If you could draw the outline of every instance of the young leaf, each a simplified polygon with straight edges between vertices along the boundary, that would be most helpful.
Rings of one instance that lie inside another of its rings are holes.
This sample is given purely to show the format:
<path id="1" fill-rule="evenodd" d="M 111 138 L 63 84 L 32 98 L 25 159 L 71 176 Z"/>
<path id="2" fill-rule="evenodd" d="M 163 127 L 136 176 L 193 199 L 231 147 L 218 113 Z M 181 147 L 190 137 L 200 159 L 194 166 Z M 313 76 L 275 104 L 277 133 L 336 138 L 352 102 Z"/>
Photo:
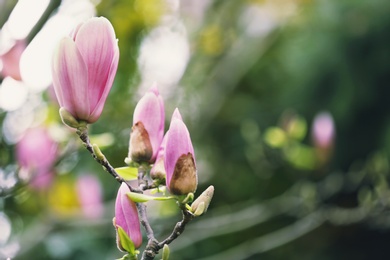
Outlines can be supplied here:
<path id="1" fill-rule="evenodd" d="M 138 203 L 147 202 L 151 200 L 163 201 L 167 200 L 174 199 L 174 197 L 155 197 L 139 193 L 131 192 L 127 193 L 127 195 L 131 200 Z"/>
<path id="2" fill-rule="evenodd" d="M 123 167 L 115 168 L 116 172 L 124 179 L 127 181 L 134 180 L 136 180 L 138 177 L 138 169 L 133 167 L 131 167 L 125 166 L 127 167 Z"/>
<path id="3" fill-rule="evenodd" d="M 170 250 L 168 244 L 165 244 L 163 248 L 162 259 L 163 260 L 169 260 Z"/>
<path id="4" fill-rule="evenodd" d="M 131 255 L 135 255 L 135 247 L 133 243 L 129 237 L 123 229 L 119 226 L 117 226 L 118 234 L 120 243 L 123 249 L 130 253 Z"/>

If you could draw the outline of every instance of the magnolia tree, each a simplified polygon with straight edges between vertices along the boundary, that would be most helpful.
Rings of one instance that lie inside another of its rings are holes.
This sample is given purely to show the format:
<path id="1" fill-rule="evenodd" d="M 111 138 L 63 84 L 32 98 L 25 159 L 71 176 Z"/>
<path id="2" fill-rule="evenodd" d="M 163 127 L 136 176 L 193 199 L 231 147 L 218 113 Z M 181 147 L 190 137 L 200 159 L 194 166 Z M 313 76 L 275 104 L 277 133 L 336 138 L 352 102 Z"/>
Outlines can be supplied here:
<path id="1" fill-rule="evenodd" d="M 138 250 L 143 242 L 140 225 L 142 224 L 147 238 L 146 247 L 142 254 L 142 259 L 153 259 L 163 249 L 163 259 L 169 259 L 169 244 L 181 234 L 188 222 L 206 212 L 214 192 L 214 187 L 210 186 L 198 197 L 194 199 L 194 193 L 197 188 L 197 169 L 194 149 L 191 140 L 190 134 L 180 114 L 179 109 L 175 109 L 170 122 L 169 130 L 164 134 L 165 113 L 164 108 L 164 102 L 155 84 L 141 99 L 134 110 L 132 128 L 130 136 L 128 157 L 124 159 L 128 167 L 114 168 L 107 159 L 96 144 L 90 142 L 88 134 L 88 124 L 92 124 L 98 120 L 102 112 L 116 73 L 119 57 L 119 50 L 113 26 L 105 17 L 95 17 L 77 26 L 70 36 L 62 39 L 53 58 L 52 71 L 54 88 L 60 107 L 60 115 L 64 124 L 75 129 L 86 148 L 97 162 L 120 183 L 116 200 L 113 221 L 117 236 L 117 247 L 125 253 L 122 259 L 136 259 L 141 254 Z M 182 220 L 175 225 L 171 234 L 161 241 L 155 237 L 147 216 L 147 202 L 152 200 L 175 200 L 182 213 Z M 161 194 L 161 196 L 144 194 L 147 190 L 151 194 Z M 129 183 L 136 179 L 137 185 Z"/>

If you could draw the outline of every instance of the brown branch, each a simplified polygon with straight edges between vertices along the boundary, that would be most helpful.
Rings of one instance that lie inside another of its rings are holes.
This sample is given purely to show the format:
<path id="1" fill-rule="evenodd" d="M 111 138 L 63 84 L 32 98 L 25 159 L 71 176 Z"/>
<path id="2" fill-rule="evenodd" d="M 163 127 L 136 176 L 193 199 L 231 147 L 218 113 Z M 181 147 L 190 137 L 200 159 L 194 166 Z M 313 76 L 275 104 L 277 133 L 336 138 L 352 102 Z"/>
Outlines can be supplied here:
<path id="1" fill-rule="evenodd" d="M 177 222 L 174 229 L 170 235 L 164 240 L 158 244 L 158 245 L 161 250 L 165 244 L 169 244 L 183 233 L 185 228 L 186 224 L 190 222 L 195 216 L 193 215 L 184 208 L 182 209 L 183 219 L 179 222 Z"/>
<path id="2" fill-rule="evenodd" d="M 132 192 L 140 192 L 140 190 L 134 188 L 130 185 L 117 173 L 115 169 L 104 156 L 100 159 L 95 153 L 89 139 L 87 126 L 83 127 L 81 127 L 77 129 L 76 133 L 77 133 L 87 149 L 95 160 L 96 161 L 101 165 L 102 165 L 105 170 L 111 175 L 120 183 L 124 182 L 125 183 L 126 183 L 129 188 Z"/>
<path id="3" fill-rule="evenodd" d="M 136 203 L 140 218 L 140 221 L 142 225 L 145 229 L 148 240 L 148 243 L 145 250 L 144 251 L 142 257 L 142 259 L 154 259 L 155 246 L 158 242 L 154 236 L 154 233 L 152 228 L 149 222 L 147 217 L 147 213 L 146 204 L 144 203 Z M 138 169 L 138 186 L 140 190 L 146 190 L 143 188 L 148 186 L 146 181 L 145 178 L 146 174 L 146 170 L 145 166 L 141 165 Z M 158 248 L 157 251 L 158 253 Z"/>

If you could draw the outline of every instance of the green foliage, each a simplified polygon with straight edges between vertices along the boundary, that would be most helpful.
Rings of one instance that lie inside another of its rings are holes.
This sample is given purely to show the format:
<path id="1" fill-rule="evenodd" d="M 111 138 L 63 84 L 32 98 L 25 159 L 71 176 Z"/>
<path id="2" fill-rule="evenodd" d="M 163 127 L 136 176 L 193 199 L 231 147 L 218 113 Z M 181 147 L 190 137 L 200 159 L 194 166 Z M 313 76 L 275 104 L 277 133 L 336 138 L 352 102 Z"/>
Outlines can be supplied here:
<path id="1" fill-rule="evenodd" d="M 135 255 L 136 253 L 135 247 L 134 244 L 129 237 L 125 231 L 119 226 L 117 226 L 117 230 L 121 247 L 131 255 Z"/>
<path id="2" fill-rule="evenodd" d="M 138 168 L 132 167 L 126 167 L 128 166 L 124 167 L 115 168 L 116 172 L 123 178 L 127 181 L 134 180 L 136 180 L 138 176 Z"/>
<path id="3" fill-rule="evenodd" d="M 162 201 L 174 199 L 174 197 L 156 197 L 147 195 L 134 192 L 131 192 L 127 193 L 128 198 L 133 201 L 139 203 L 147 202 L 153 200 L 158 201 Z"/>

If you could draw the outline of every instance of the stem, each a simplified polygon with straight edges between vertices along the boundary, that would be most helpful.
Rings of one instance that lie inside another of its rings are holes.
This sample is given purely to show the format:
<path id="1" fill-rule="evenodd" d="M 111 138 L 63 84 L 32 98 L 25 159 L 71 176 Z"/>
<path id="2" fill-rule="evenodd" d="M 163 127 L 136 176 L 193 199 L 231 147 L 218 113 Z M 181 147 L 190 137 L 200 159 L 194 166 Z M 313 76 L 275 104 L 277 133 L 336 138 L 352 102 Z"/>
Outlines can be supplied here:
<path id="1" fill-rule="evenodd" d="M 157 245 L 161 248 L 160 249 L 166 244 L 169 244 L 183 233 L 186 225 L 188 223 L 194 218 L 194 215 L 193 215 L 184 208 L 186 207 L 182 208 L 183 219 L 179 222 L 177 222 L 174 229 L 170 235 L 164 240 Z"/>
<path id="2" fill-rule="evenodd" d="M 115 170 L 110 164 L 105 157 L 102 159 L 98 158 L 95 154 L 93 150 L 93 148 L 90 142 L 88 134 L 87 127 L 82 127 L 84 128 L 79 128 L 76 133 L 77 133 L 85 145 L 86 148 L 91 154 L 96 161 L 103 166 L 105 170 L 109 173 L 120 183 L 125 182 L 123 178 L 119 176 Z"/>
<path id="3" fill-rule="evenodd" d="M 101 165 L 102 165 L 105 170 L 111 175 L 120 183 L 124 182 L 125 183 L 126 183 L 129 188 L 132 192 L 140 192 L 140 190 L 136 189 L 135 189 L 130 185 L 117 173 L 115 169 L 108 161 L 104 155 L 103 158 L 98 158 L 98 157 L 95 153 L 89 139 L 87 126 L 85 126 L 77 129 L 76 133 L 77 133 L 87 149 L 95 160 L 96 161 Z"/>
<path id="4" fill-rule="evenodd" d="M 181 221 L 176 223 L 175 227 L 172 232 L 166 239 L 161 242 L 158 242 L 153 236 L 153 240 L 149 239 L 147 247 L 146 247 L 142 256 L 142 260 L 152 260 L 164 246 L 165 244 L 169 244 L 183 233 L 184 230 L 187 223 L 191 221 L 194 217 L 191 213 L 186 210 L 185 205 L 181 205 L 182 212 L 183 216 L 183 218 Z"/>
<path id="5" fill-rule="evenodd" d="M 151 227 L 147 217 L 146 203 L 136 203 L 140 218 L 140 221 L 142 225 L 145 229 L 148 240 L 148 243 L 142 255 L 142 259 L 154 259 L 157 251 L 158 254 L 159 249 L 158 249 L 154 246 L 156 246 L 158 242 L 154 236 L 154 233 L 152 227 Z M 145 185 L 145 180 L 144 178 L 146 174 L 146 170 L 144 166 L 140 165 L 138 169 L 138 186 L 141 190 L 145 190 L 142 188 L 148 185 L 146 183 Z"/>

